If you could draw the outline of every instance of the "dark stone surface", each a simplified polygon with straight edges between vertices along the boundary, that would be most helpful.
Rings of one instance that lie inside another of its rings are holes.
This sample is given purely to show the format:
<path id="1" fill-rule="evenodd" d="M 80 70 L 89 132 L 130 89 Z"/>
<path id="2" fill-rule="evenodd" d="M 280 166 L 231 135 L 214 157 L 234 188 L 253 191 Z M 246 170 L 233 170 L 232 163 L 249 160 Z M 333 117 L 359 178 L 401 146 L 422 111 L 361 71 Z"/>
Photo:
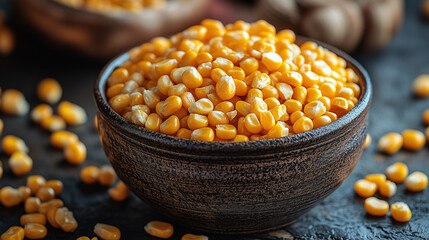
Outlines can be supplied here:
<path id="1" fill-rule="evenodd" d="M 374 95 L 369 118 L 369 131 L 373 137 L 374 143 L 364 153 L 354 171 L 339 189 L 295 223 L 277 232 L 246 236 L 236 236 L 230 237 L 209 235 L 210 239 L 227 240 L 276 239 L 429 239 L 429 190 L 419 193 L 407 193 L 403 185 L 399 185 L 397 194 L 391 198 L 388 202 L 403 201 L 408 203 L 414 215 L 409 223 L 396 223 L 389 216 L 377 218 L 366 215 L 363 206 L 363 200 L 354 194 L 353 183 L 369 173 L 382 172 L 389 165 L 397 161 L 403 161 L 409 166 L 410 172 L 418 170 L 429 173 L 429 152 L 427 147 L 416 153 L 402 151 L 392 156 L 386 156 L 377 152 L 375 141 L 388 131 L 401 131 L 407 128 L 424 130 L 421 120 L 421 114 L 424 109 L 429 108 L 429 99 L 414 99 L 411 93 L 411 83 L 418 74 L 429 73 L 429 23 L 422 20 L 419 15 L 419 1 L 406 1 L 406 17 L 404 25 L 398 36 L 386 49 L 374 54 L 359 54 L 354 56 L 366 67 L 372 77 L 374 88 Z M 167 220 L 133 195 L 125 202 L 117 203 L 109 199 L 106 189 L 97 185 L 87 186 L 81 183 L 78 176 L 80 167 L 71 166 L 64 160 L 61 152 L 49 146 L 49 134 L 31 123 L 28 116 L 19 118 L 0 115 L 5 122 L 5 134 L 15 134 L 23 138 L 30 147 L 30 153 L 35 165 L 30 174 L 42 174 L 49 179 L 59 179 L 64 182 L 65 191 L 61 196 L 66 206 L 73 210 L 80 226 L 74 234 L 67 233 L 48 227 L 49 233 L 47 239 L 74 239 L 82 235 L 94 236 L 92 229 L 97 222 L 108 223 L 118 226 L 122 231 L 124 239 L 155 239 L 144 232 L 143 227 L 149 220 Z M 14 54 L 8 57 L 0 57 L 0 85 L 3 89 L 16 88 L 24 92 L 32 107 L 38 103 L 35 94 L 35 86 L 43 77 L 54 77 L 60 81 L 65 90 L 63 99 L 83 105 L 91 119 L 95 114 L 95 107 L 92 97 L 92 85 L 104 63 L 92 62 L 51 50 L 32 36 L 18 30 L 18 46 Z M 107 161 L 91 121 L 87 124 L 69 129 L 76 132 L 89 149 L 87 161 L 81 166 L 106 164 Z M 19 224 L 19 217 L 24 211 L 22 205 L 12 208 L 0 207 L 0 232 L 4 232 L 8 227 Z M 11 185 L 15 187 L 25 184 L 25 177 L 14 177 L 7 166 L 4 176 L 0 181 L 0 187 Z M 172 239 L 177 240 L 187 232 L 200 233 L 177 225 Z M 7 156 L 0 154 L 0 161 L 7 164 Z"/>

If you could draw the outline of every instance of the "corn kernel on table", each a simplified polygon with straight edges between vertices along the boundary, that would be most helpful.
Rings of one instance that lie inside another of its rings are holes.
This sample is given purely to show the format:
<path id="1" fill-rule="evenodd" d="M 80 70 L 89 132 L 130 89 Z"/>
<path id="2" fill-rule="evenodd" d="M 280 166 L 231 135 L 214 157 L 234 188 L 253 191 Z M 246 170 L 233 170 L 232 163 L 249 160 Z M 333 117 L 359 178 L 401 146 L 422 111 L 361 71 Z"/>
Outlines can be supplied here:
<path id="1" fill-rule="evenodd" d="M 372 217 L 364 211 L 364 199 L 357 196 L 353 189 L 353 183 L 371 173 L 383 173 L 386 167 L 398 161 L 406 163 L 411 173 L 418 170 L 429 174 L 429 149 L 428 144 L 419 152 L 410 152 L 403 150 L 391 157 L 378 152 L 376 142 L 384 134 L 391 131 L 400 132 L 407 128 L 424 130 L 421 118 L 422 112 L 429 107 L 429 99 L 420 99 L 413 97 L 411 90 L 412 81 L 420 74 L 429 73 L 429 22 L 424 22 L 419 15 L 419 1 L 406 1 L 406 17 L 403 28 L 395 39 L 385 50 L 372 54 L 360 54 L 354 55 L 370 73 L 374 87 L 374 95 L 369 118 L 369 131 L 374 141 L 365 151 L 350 177 L 330 196 L 292 225 L 276 231 L 248 236 L 219 236 L 191 230 L 174 222 L 175 232 L 171 239 L 178 240 L 186 233 L 205 234 L 211 239 L 228 240 L 273 239 L 429 239 L 429 189 L 416 193 L 406 192 L 404 184 L 398 185 L 398 192 L 388 200 L 389 204 L 399 201 L 407 202 L 412 212 L 411 221 L 404 223 L 395 222 L 389 214 L 384 217 Z M 106 188 L 97 184 L 91 185 L 83 184 L 79 177 L 80 168 L 90 165 L 102 166 L 107 161 L 92 122 L 96 110 L 92 94 L 93 83 L 104 64 L 54 50 L 35 38 L 15 23 L 11 25 L 17 32 L 17 47 L 14 53 L 9 56 L 0 56 L 0 85 L 2 89 L 15 88 L 24 93 L 32 109 L 39 103 L 35 91 L 37 83 L 42 79 L 48 77 L 56 78 L 61 84 L 64 90 L 63 99 L 76 103 L 84 107 L 88 114 L 89 120 L 85 125 L 67 128 L 78 134 L 88 149 L 87 160 L 80 166 L 73 166 L 67 163 L 61 151 L 50 146 L 48 132 L 31 122 L 29 115 L 18 117 L 7 116 L 0 113 L 5 125 L 3 136 L 12 134 L 23 138 L 29 147 L 34 166 L 30 173 L 43 175 L 47 179 L 60 179 L 64 184 L 64 192 L 59 196 L 68 208 L 72 210 L 80 226 L 74 233 L 67 233 L 49 226 L 46 239 L 75 239 L 81 236 L 95 236 L 92 229 L 98 222 L 114 225 L 122 231 L 122 239 L 158 239 L 145 233 L 143 226 L 151 220 L 161 220 L 171 222 L 133 195 L 124 202 L 114 202 L 109 196 Z M 10 208 L 0 205 L 0 233 L 5 232 L 10 226 L 20 225 L 19 218 L 24 212 L 23 204 Z M 1 153 L 0 158 L 6 171 L 0 182 L 0 187 L 25 185 L 26 177 L 15 177 L 7 166 L 8 155 Z"/>

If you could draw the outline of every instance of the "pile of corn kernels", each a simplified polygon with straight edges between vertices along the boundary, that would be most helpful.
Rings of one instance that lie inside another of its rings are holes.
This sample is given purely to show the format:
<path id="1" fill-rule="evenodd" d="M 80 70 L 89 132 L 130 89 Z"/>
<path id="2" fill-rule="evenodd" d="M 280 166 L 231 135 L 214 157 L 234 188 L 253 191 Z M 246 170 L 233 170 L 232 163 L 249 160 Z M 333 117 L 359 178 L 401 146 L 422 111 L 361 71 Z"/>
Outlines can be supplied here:
<path id="1" fill-rule="evenodd" d="M 361 93 L 359 78 L 343 58 L 313 42 L 305 42 L 299 46 L 295 42 L 295 34 L 289 30 L 276 31 L 273 26 L 262 20 L 252 23 L 240 21 L 224 26 L 221 22 L 214 20 L 203 20 L 200 25 L 193 26 L 169 38 L 160 37 L 133 49 L 129 53 L 130 58 L 112 73 L 108 80 L 106 93 L 112 108 L 118 113 L 131 122 L 147 129 L 182 138 L 205 141 L 242 141 L 272 139 L 305 132 L 328 124 L 350 111 L 357 103 Z"/>
<path id="2" fill-rule="evenodd" d="M 91 11 L 107 13 L 121 11 L 138 12 L 146 8 L 162 8 L 166 4 L 166 0 L 129 0 L 125 1 L 121 0 L 55 0 L 64 4 L 77 8 L 83 8 L 87 9 Z"/>

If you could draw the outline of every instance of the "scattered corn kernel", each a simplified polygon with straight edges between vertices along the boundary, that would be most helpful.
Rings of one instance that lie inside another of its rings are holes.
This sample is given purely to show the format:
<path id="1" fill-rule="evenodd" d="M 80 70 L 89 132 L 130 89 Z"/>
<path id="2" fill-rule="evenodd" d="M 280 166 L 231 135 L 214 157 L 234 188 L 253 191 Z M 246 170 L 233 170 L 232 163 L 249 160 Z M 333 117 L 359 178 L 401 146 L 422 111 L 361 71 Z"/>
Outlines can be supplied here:
<path id="1" fill-rule="evenodd" d="M 64 149 L 64 155 L 67 161 L 72 164 L 81 164 L 84 160 L 85 162 L 87 150 L 85 145 L 81 142 L 77 141 L 76 142 L 72 142 L 66 145 Z"/>
<path id="2" fill-rule="evenodd" d="M 366 136 L 364 144 L 364 149 L 368 148 L 371 144 L 372 142 L 372 138 L 370 134 L 368 133 Z"/>
<path id="3" fill-rule="evenodd" d="M 385 173 L 386 177 L 393 182 L 397 183 L 398 184 L 403 182 L 406 178 L 408 174 L 408 167 L 403 163 L 398 162 L 396 163 L 395 163 L 386 168 Z"/>
<path id="4" fill-rule="evenodd" d="M 27 178 L 27 187 L 29 187 L 31 191 L 31 194 L 36 194 L 39 189 L 43 186 L 45 186 L 46 182 L 45 178 L 39 175 L 33 175 L 28 177 Z"/>
<path id="5" fill-rule="evenodd" d="M 397 189 L 397 187 L 395 183 L 389 180 L 385 180 L 387 181 L 381 182 L 378 186 L 378 190 L 380 194 L 384 197 L 390 198 L 391 197 L 396 193 Z"/>
<path id="6" fill-rule="evenodd" d="M 34 108 L 31 112 L 31 118 L 34 122 L 38 123 L 44 118 L 52 116 L 53 112 L 52 108 L 49 105 L 45 104 L 40 104 Z"/>
<path id="7" fill-rule="evenodd" d="M 67 101 L 64 101 L 59 104 L 57 109 L 59 116 L 60 116 L 64 119 L 67 124 L 72 125 L 79 125 L 85 123 L 87 120 L 87 116 L 85 110 L 81 107 L 77 105 Z"/>
<path id="8" fill-rule="evenodd" d="M 53 189 L 56 197 L 57 196 L 62 192 L 64 187 L 62 182 L 58 180 L 50 180 L 46 182 L 45 187 L 48 187 Z"/>
<path id="9" fill-rule="evenodd" d="M 78 226 L 78 224 L 74 217 L 72 212 L 70 211 L 65 207 L 60 207 L 62 208 L 58 208 L 55 215 L 55 220 L 64 232 L 74 232 Z"/>
<path id="10" fill-rule="evenodd" d="M 210 239 L 206 236 L 202 235 L 196 235 L 188 233 L 188 234 L 183 235 L 181 239 L 182 240 L 207 240 Z"/>
<path id="11" fill-rule="evenodd" d="M 106 186 L 112 186 L 116 179 L 116 174 L 114 170 L 111 166 L 107 165 L 103 165 L 100 169 L 99 172 L 99 176 L 98 180 L 101 185 Z"/>
<path id="12" fill-rule="evenodd" d="M 121 236 L 121 234 L 120 230 L 116 227 L 114 226 L 101 223 L 97 223 L 94 228 L 94 233 L 99 237 L 102 239 L 107 240 L 119 240 Z"/>
<path id="13" fill-rule="evenodd" d="M 86 183 L 87 184 L 93 184 L 97 182 L 99 178 L 100 171 L 98 167 L 94 166 L 87 166 L 81 170 L 80 175 L 82 182 Z"/>
<path id="14" fill-rule="evenodd" d="M 37 94 L 40 100 L 41 100 L 50 104 L 54 104 L 57 103 L 60 99 L 62 95 L 62 89 L 59 83 L 55 79 L 49 78 L 45 78 L 47 79 L 44 79 L 38 84 L 37 89 Z"/>
<path id="15" fill-rule="evenodd" d="M 55 197 L 55 192 L 52 188 L 44 186 L 40 188 L 39 189 L 36 194 L 36 197 L 40 199 L 41 202 L 45 202 L 51 200 Z"/>
<path id="16" fill-rule="evenodd" d="M 413 81 L 412 87 L 413 91 L 413 92 L 416 96 L 421 97 L 429 97 L 429 75 L 427 74 L 423 74 L 419 76 Z"/>
<path id="17" fill-rule="evenodd" d="M 45 238 L 47 234 L 47 230 L 45 226 L 41 224 L 37 223 L 29 223 L 27 224 L 26 224 L 24 229 L 25 235 L 26 238 L 31 239 L 40 239 Z"/>
<path id="18" fill-rule="evenodd" d="M 403 144 L 403 136 L 397 133 L 392 132 L 390 133 L 389 133 L 380 138 L 378 142 L 378 146 L 379 150 L 388 154 L 393 154 L 399 151 Z"/>
<path id="19" fill-rule="evenodd" d="M 407 177 L 405 181 L 405 185 L 408 191 L 417 192 L 422 191 L 427 188 L 428 183 L 428 179 L 427 175 L 422 172 L 418 171 L 414 172 Z"/>
<path id="20" fill-rule="evenodd" d="M 40 199 L 39 199 L 35 197 L 30 197 L 26 199 L 25 202 L 24 206 L 26 214 L 27 213 L 34 213 L 38 212 L 39 207 L 41 203 Z"/>
<path id="21" fill-rule="evenodd" d="M 173 226 L 169 223 L 158 221 L 152 221 L 148 223 L 147 224 L 144 228 L 147 233 L 153 236 L 164 239 L 168 239 L 169 238 L 173 235 L 174 231 Z"/>
<path id="22" fill-rule="evenodd" d="M 29 187 L 25 186 L 21 186 L 19 187 L 18 188 L 19 193 L 20 191 L 21 197 L 21 202 L 23 202 L 31 196 L 31 189 Z"/>
<path id="23" fill-rule="evenodd" d="M 60 208 L 64 206 L 64 203 L 59 199 L 53 199 L 46 202 L 40 204 L 38 209 L 39 213 L 45 214 L 46 215 L 49 209 L 53 207 L 58 208 Z"/>
<path id="24" fill-rule="evenodd" d="M 365 199 L 364 206 L 367 213 L 374 216 L 385 216 L 389 210 L 389 205 L 386 201 L 377 199 L 378 198 L 372 197 L 368 197 L 370 198 Z"/>
<path id="25" fill-rule="evenodd" d="M 113 199 L 116 201 L 123 201 L 128 198 L 130 192 L 127 186 L 121 181 L 120 180 L 116 186 L 116 187 L 109 189 L 109 191 L 108 192 L 112 199 Z"/>
<path id="26" fill-rule="evenodd" d="M 20 222 L 22 226 L 24 226 L 30 223 L 36 223 L 44 225 L 46 225 L 46 219 L 45 215 L 38 213 L 34 213 L 30 214 L 26 214 L 21 216 L 20 218 Z"/>
<path id="27" fill-rule="evenodd" d="M 377 189 L 377 185 L 373 182 L 363 179 L 359 180 L 354 184 L 354 189 L 356 193 L 360 196 L 364 198 L 366 198 L 370 197 L 374 195 Z"/>
<path id="28" fill-rule="evenodd" d="M 2 111 L 7 114 L 21 116 L 27 114 L 29 110 L 29 105 L 24 96 L 20 91 L 13 89 L 6 89 L 1 96 L 0 106 Z"/>
<path id="29" fill-rule="evenodd" d="M 21 139 L 17 137 L 10 135 L 8 135 L 4 137 L 2 141 L 2 148 L 5 153 L 10 155 L 16 152 L 19 152 L 28 153 L 28 148 L 24 141 Z"/>
<path id="30" fill-rule="evenodd" d="M 53 131 L 57 131 L 65 129 L 66 125 L 65 121 L 61 117 L 54 115 L 50 116 L 48 116 L 44 118 L 41 119 L 40 123 L 41 127 L 45 129 L 46 130 L 53 132 Z"/>
<path id="31" fill-rule="evenodd" d="M 8 187 L 3 187 L 0 191 L 0 201 L 4 206 L 9 207 L 15 206 L 21 203 L 22 199 L 22 195 L 21 192 L 16 189 L 6 186 Z"/>
<path id="32" fill-rule="evenodd" d="M 50 225 L 55 228 L 59 228 L 61 227 L 56 221 L 55 216 L 56 218 L 56 213 L 59 207 L 55 206 L 52 206 L 48 208 L 46 213 L 46 217 Z"/>
<path id="33" fill-rule="evenodd" d="M 18 226 L 14 226 L 12 227 L 11 227 L 5 232 L 1 235 L 0 239 L 3 240 L 23 240 L 25 236 L 25 233 L 23 228 Z"/>
<path id="34" fill-rule="evenodd" d="M 369 174 L 365 176 L 365 180 L 367 180 L 374 183 L 379 187 L 380 185 L 381 184 L 386 181 L 386 176 L 384 174 L 378 173 L 376 174 Z"/>
<path id="35" fill-rule="evenodd" d="M 411 218 L 412 214 L 410 209 L 406 203 L 402 202 L 396 202 L 391 205 L 391 214 L 394 220 L 398 221 L 399 222 L 408 222 Z"/>
<path id="36" fill-rule="evenodd" d="M 50 142 L 52 146 L 62 149 L 66 147 L 69 144 L 73 142 L 78 142 L 78 140 L 79 140 L 77 135 L 71 132 L 64 130 L 59 130 L 61 131 L 56 131 L 51 134 L 50 138 Z"/>
<path id="37" fill-rule="evenodd" d="M 408 150 L 413 151 L 417 151 L 424 147 L 424 146 L 426 142 L 425 136 L 422 132 L 415 130 L 407 129 L 402 132 L 403 143 L 403 147 Z"/>
<path id="38" fill-rule="evenodd" d="M 15 176 L 21 176 L 26 174 L 32 169 L 33 163 L 32 159 L 25 153 L 21 152 L 14 152 L 10 157 L 8 161 L 8 164 Z"/>

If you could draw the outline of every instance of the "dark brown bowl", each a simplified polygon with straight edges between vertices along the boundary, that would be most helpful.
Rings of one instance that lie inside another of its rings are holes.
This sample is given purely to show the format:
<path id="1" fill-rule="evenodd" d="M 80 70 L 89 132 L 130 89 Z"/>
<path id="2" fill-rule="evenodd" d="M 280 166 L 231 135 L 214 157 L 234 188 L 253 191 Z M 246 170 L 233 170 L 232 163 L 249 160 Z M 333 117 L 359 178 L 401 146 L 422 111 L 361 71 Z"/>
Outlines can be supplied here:
<path id="1" fill-rule="evenodd" d="M 99 111 L 98 115 L 99 131 L 103 147 L 107 157 L 119 176 L 140 198 L 163 214 L 183 225 L 207 232 L 227 234 L 251 233 L 275 229 L 292 223 L 340 186 L 352 171 L 361 155 L 367 129 L 367 115 L 372 93 L 370 79 L 364 68 L 346 53 L 325 44 L 321 44 L 345 59 L 350 67 L 354 69 L 360 78 L 362 95 L 357 105 L 348 113 L 334 122 L 320 128 L 303 133 L 276 139 L 245 142 L 206 142 L 182 139 L 147 130 L 129 122 L 114 111 L 107 102 L 105 91 L 106 81 L 113 70 L 128 59 L 127 52 L 109 63 L 102 72 L 95 84 L 95 100 Z"/>

